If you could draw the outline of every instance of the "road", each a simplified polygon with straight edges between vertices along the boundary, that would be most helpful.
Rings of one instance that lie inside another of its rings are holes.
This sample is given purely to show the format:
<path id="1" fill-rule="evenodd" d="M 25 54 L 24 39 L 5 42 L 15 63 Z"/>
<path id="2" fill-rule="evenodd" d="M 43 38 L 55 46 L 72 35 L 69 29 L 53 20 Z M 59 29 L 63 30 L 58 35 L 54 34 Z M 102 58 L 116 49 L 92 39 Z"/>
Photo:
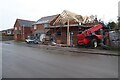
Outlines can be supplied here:
<path id="1" fill-rule="evenodd" d="M 5 78 L 117 78 L 118 76 L 118 58 L 117 56 L 113 56 L 101 55 L 91 54 L 79 53 L 79 55 L 72 55 L 66 54 L 68 55 L 60 54 L 61 53 L 67 53 L 64 51 L 51 50 L 36 48 L 28 47 L 24 45 L 21 45 L 13 42 L 7 43 L 9 42 L 3 42 L 2 45 L 2 77 Z"/>

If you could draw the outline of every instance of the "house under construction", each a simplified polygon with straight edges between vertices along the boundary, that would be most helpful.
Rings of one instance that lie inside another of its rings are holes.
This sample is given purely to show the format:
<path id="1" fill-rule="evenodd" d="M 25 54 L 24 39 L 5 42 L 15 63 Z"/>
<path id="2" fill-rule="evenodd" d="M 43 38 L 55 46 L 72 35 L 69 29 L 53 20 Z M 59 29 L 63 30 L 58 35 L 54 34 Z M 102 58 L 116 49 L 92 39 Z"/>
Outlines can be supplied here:
<path id="1" fill-rule="evenodd" d="M 48 33 L 51 34 L 52 37 L 54 37 L 54 41 L 58 44 L 68 44 L 66 45 L 70 46 L 72 42 L 73 45 L 76 45 L 77 43 L 77 35 L 79 32 L 79 28 L 83 28 L 83 29 L 91 27 L 93 25 L 98 23 L 98 21 L 94 19 L 94 21 L 89 19 L 89 17 L 83 17 L 80 15 L 78 15 L 69 11 L 65 10 L 64 10 L 55 21 L 54 20 L 53 26 L 46 27 L 45 29 L 49 29 Z M 92 15 L 91 17 L 93 17 Z"/>

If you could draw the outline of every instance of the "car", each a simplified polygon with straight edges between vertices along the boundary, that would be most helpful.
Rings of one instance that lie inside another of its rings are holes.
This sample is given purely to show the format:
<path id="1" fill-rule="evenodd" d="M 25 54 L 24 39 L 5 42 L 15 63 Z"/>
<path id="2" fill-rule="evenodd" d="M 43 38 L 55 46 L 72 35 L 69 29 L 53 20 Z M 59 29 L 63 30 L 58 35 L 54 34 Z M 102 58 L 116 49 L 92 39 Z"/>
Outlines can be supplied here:
<path id="1" fill-rule="evenodd" d="M 35 39 L 26 39 L 26 41 L 25 39 L 26 43 L 30 44 L 31 43 L 38 44 L 39 42 Z"/>

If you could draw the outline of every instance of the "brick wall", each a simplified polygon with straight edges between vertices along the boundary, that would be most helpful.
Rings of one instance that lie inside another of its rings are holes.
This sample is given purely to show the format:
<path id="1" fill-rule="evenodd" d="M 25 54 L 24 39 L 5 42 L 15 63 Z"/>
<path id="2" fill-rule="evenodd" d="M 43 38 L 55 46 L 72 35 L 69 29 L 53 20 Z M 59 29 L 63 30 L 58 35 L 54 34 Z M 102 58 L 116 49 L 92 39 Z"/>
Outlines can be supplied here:
<path id="1" fill-rule="evenodd" d="M 31 27 L 27 26 L 24 27 L 24 28 L 21 26 L 20 25 L 18 21 L 19 20 L 17 20 L 14 26 L 14 40 L 18 41 L 21 40 L 25 40 L 27 37 L 28 36 L 32 34 Z"/>
<path id="2" fill-rule="evenodd" d="M 54 29 L 51 29 L 49 33 L 52 35 L 52 34 L 55 34 L 55 38 L 56 38 L 56 43 L 60 44 L 60 43 L 67 44 L 67 27 L 64 27 L 64 28 L 54 28 Z M 72 41 L 73 41 L 73 43 L 75 45 L 77 44 L 77 34 L 78 34 L 78 27 L 70 27 L 70 32 L 73 32 Z M 57 35 L 57 32 L 61 32 L 61 35 Z M 61 31 L 62 31 L 62 32 Z"/>
<path id="3" fill-rule="evenodd" d="M 35 31 L 44 31 L 44 25 L 42 24 L 36 24 L 36 28 L 35 30 L 33 25 L 32 27 L 31 30 L 32 28 L 32 33 L 35 33 Z"/>
<path id="4" fill-rule="evenodd" d="M 19 26 L 20 28 L 20 25 L 18 21 L 17 19 L 14 25 L 14 40 L 19 41 L 17 40 L 21 40 L 21 33 L 20 35 L 21 32 Z"/>
<path id="5" fill-rule="evenodd" d="M 32 34 L 31 27 L 24 27 L 24 29 L 22 27 L 22 30 L 24 30 L 24 35 L 23 33 L 22 35 L 22 40 L 25 40 L 28 36 Z"/>

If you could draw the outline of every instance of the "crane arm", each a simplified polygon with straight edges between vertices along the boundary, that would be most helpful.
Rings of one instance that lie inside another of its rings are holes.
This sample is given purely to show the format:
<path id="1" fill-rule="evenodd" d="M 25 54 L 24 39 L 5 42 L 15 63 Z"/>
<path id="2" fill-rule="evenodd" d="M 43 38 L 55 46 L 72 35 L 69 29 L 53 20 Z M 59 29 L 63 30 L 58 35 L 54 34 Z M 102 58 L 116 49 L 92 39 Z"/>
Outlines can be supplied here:
<path id="1" fill-rule="evenodd" d="M 98 31 L 98 30 L 103 28 L 102 24 L 97 24 L 99 25 L 96 25 L 93 27 L 86 30 L 81 33 L 81 34 L 85 36 L 85 37 L 90 35 L 92 33 L 96 31 Z"/>

